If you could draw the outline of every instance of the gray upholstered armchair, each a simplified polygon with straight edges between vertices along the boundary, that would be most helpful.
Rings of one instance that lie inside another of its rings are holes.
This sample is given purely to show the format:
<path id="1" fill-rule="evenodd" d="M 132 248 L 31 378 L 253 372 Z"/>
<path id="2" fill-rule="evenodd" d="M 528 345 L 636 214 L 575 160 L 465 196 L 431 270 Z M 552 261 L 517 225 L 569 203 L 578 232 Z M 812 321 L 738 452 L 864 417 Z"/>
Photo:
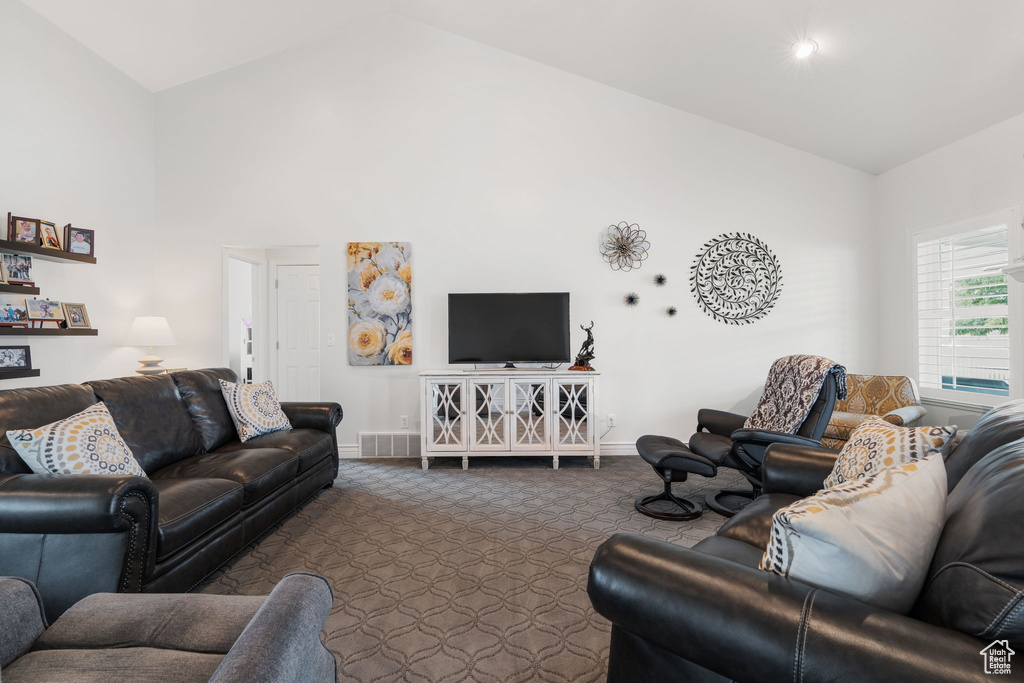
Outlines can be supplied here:
<path id="1" fill-rule="evenodd" d="M 118 680 L 145 681 L 210 681 L 214 683 L 336 681 L 336 659 L 320 640 L 320 631 L 333 605 L 333 593 L 326 579 L 313 574 L 296 573 L 285 576 L 268 596 L 225 596 L 201 594 L 94 594 L 76 603 L 51 626 L 47 626 L 40 595 L 33 583 L 21 578 L 0 577 L 0 667 L 4 683 L 63 681 L 111 683 Z"/>

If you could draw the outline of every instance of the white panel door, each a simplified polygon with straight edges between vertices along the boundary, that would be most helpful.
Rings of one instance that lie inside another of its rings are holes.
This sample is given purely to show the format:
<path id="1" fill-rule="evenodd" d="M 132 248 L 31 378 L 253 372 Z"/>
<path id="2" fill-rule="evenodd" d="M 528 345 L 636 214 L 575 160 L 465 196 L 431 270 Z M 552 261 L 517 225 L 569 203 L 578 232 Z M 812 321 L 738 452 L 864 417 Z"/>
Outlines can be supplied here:
<path id="1" fill-rule="evenodd" d="M 277 360 L 278 394 L 282 401 L 318 401 L 320 397 L 320 279 L 318 266 L 279 265 L 277 269 Z"/>

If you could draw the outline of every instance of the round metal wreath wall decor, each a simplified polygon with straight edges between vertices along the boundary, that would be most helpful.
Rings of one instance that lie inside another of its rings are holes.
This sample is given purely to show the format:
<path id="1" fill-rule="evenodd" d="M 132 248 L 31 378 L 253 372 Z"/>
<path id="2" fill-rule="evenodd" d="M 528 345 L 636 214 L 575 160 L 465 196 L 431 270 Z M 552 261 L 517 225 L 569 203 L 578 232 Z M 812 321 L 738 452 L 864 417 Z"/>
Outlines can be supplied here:
<path id="1" fill-rule="evenodd" d="M 737 233 L 719 235 L 705 244 L 691 267 L 690 279 L 691 291 L 706 314 L 721 322 L 738 325 L 752 323 L 766 316 L 776 303 L 781 293 L 782 283 L 781 267 L 777 258 L 764 242 L 749 233 Z"/>
<path id="2" fill-rule="evenodd" d="M 639 268 L 647 257 L 650 244 L 647 240 L 646 232 L 636 224 L 630 224 L 624 221 L 616 225 L 609 226 L 603 237 L 601 245 L 601 252 L 604 259 L 614 271 L 629 271 L 635 268 Z"/>

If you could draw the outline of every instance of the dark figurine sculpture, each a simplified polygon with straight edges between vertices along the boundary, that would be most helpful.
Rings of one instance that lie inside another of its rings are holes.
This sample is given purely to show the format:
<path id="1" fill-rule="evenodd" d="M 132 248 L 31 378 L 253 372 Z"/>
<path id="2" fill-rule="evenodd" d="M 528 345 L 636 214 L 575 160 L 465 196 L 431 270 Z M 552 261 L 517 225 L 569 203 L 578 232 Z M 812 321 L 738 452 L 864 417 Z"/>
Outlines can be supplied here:
<path id="1" fill-rule="evenodd" d="M 594 338 L 592 332 L 594 324 L 592 320 L 590 326 L 586 327 L 582 325 L 579 326 L 587 333 L 587 337 L 576 357 L 574 365 L 568 369 L 579 371 L 591 371 L 595 370 L 589 364 L 595 356 L 594 351 Z"/>

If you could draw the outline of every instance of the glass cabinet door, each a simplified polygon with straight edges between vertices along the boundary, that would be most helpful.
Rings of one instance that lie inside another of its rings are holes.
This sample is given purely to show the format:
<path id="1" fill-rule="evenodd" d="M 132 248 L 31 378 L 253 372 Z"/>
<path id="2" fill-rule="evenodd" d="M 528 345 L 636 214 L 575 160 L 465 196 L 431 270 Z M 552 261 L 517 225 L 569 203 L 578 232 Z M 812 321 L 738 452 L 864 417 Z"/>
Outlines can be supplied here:
<path id="1" fill-rule="evenodd" d="M 507 386 L 505 381 L 471 380 L 469 384 L 470 392 L 470 414 L 472 441 L 472 450 L 508 450 L 508 423 L 506 393 Z"/>
<path id="2" fill-rule="evenodd" d="M 555 380 L 556 403 L 552 406 L 556 424 L 556 450 L 590 450 L 594 448 L 594 433 L 595 423 L 591 411 L 593 403 L 593 385 L 591 380 L 577 381 L 566 379 Z"/>
<path id="3" fill-rule="evenodd" d="M 512 448 L 519 451 L 534 450 L 551 450 L 551 444 L 548 420 L 548 396 L 550 381 L 546 379 L 526 379 L 520 380 L 512 379 L 510 383 L 510 390 L 514 396 L 511 414 Z"/>
<path id="4" fill-rule="evenodd" d="M 430 407 L 430 419 L 428 428 L 427 451 L 467 451 L 466 434 L 466 412 L 465 408 L 466 382 L 458 380 L 430 380 L 427 384 L 427 397 Z"/>

